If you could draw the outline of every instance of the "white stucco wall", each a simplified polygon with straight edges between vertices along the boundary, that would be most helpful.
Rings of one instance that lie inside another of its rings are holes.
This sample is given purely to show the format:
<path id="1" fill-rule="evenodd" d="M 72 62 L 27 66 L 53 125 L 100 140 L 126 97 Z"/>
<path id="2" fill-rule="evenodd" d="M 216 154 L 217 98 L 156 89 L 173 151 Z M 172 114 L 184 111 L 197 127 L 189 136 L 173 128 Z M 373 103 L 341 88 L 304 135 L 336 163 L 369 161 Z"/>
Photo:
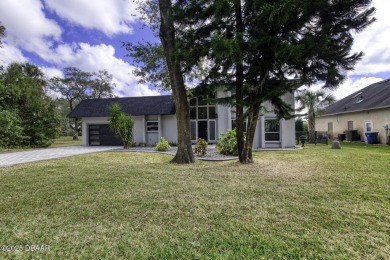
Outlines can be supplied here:
<path id="1" fill-rule="evenodd" d="M 143 132 L 145 131 L 145 127 L 144 122 L 143 120 L 144 116 L 135 116 L 133 117 L 134 121 L 134 126 L 133 139 L 137 144 L 141 142 L 144 142 L 143 137 Z"/>
<path id="2" fill-rule="evenodd" d="M 167 141 L 172 142 L 176 142 L 177 144 L 177 125 L 176 116 L 174 115 L 163 115 L 161 116 L 162 120 L 162 135 Z"/>

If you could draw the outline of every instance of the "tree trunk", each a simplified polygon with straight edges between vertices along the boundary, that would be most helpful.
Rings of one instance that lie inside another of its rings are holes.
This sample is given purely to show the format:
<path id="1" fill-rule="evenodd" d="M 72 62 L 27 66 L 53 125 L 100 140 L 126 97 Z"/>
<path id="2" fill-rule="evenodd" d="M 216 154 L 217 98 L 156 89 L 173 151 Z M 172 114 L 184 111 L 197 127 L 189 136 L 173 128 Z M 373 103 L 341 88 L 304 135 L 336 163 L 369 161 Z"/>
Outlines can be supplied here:
<path id="1" fill-rule="evenodd" d="M 160 37 L 163 47 L 168 69 L 172 90 L 174 100 L 176 108 L 176 113 L 178 136 L 178 140 L 177 153 L 171 162 L 183 164 L 184 163 L 192 163 L 195 161 L 191 142 L 190 125 L 189 108 L 184 81 L 180 67 L 180 63 L 176 55 L 176 45 L 175 32 L 172 14 L 171 1 L 169 0 L 159 0 L 160 16 L 161 21 L 159 37 Z"/>
<path id="2" fill-rule="evenodd" d="M 309 111 L 308 118 L 309 138 L 309 142 L 314 143 L 315 141 L 315 114 L 313 112 Z"/>
<path id="3" fill-rule="evenodd" d="M 78 140 L 79 133 L 78 130 L 78 126 L 77 128 L 78 124 L 78 118 L 75 118 L 74 120 L 73 135 L 73 140 Z"/>
<path id="4" fill-rule="evenodd" d="M 236 92 L 236 125 L 237 147 L 239 159 L 240 163 L 246 163 L 244 156 L 245 156 L 244 149 L 244 133 L 243 129 L 244 123 L 243 100 L 243 80 L 244 82 L 243 73 L 244 73 L 243 66 L 243 59 L 241 49 L 237 54 L 235 77 L 236 76 L 235 88 Z M 243 25 L 241 5 L 241 0 L 237 0 L 234 2 L 235 6 L 236 30 L 236 39 L 238 42 L 238 46 L 242 47 L 243 40 L 242 37 L 243 29 Z"/>
<path id="5" fill-rule="evenodd" d="M 253 147 L 254 136 L 255 134 L 257 124 L 259 112 L 260 112 L 260 105 L 254 105 L 251 111 L 249 112 L 248 117 L 248 123 L 246 136 L 245 145 L 243 152 L 243 159 L 242 163 L 253 163 L 252 151 Z"/>

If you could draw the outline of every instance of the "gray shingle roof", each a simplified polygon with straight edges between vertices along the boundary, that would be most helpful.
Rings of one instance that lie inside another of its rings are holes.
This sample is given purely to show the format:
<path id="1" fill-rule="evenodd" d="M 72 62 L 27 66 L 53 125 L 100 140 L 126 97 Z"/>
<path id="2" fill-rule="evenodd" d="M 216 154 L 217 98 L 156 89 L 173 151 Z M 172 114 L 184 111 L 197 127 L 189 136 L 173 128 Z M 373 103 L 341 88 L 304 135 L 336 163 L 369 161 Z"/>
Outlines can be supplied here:
<path id="1" fill-rule="evenodd" d="M 175 114 L 175 109 L 174 102 L 171 95 L 165 95 L 163 96 L 150 96 L 134 97 L 116 98 L 94 99 L 89 99 L 81 101 L 67 116 L 71 118 L 94 117 L 108 117 L 109 115 L 108 108 L 111 104 L 116 103 L 120 104 L 124 113 L 134 115 L 132 116 L 145 115 L 168 115 Z"/>
<path id="2" fill-rule="evenodd" d="M 374 109 L 390 107 L 390 79 L 388 79 L 383 81 L 372 84 L 342 99 L 328 106 L 325 110 L 323 116 L 336 114 L 347 113 L 357 111 L 361 111 Z"/>

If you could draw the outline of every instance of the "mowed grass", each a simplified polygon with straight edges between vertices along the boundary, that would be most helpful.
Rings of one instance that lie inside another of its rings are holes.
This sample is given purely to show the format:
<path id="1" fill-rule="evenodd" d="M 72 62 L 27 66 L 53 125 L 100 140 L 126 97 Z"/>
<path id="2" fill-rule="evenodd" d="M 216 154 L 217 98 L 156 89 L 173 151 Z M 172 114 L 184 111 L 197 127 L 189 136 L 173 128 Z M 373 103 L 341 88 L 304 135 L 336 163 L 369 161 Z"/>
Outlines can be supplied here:
<path id="1" fill-rule="evenodd" d="M 14 166 L 0 169 L 0 245 L 48 245 L 50 250 L 33 252 L 24 250 L 9 252 L 0 251 L 0 258 L 43 259 L 228 259 L 289 258 L 387 259 L 390 255 L 390 147 L 353 144 L 342 144 L 342 150 L 333 150 L 324 145 L 310 146 L 300 151 L 279 151 L 255 152 L 255 164 L 241 165 L 235 161 L 221 162 L 206 162 L 198 161 L 192 165 L 176 165 L 168 163 L 172 157 L 167 155 L 124 152 L 107 152 Z"/>
<path id="2" fill-rule="evenodd" d="M 75 139 L 74 141 L 72 136 L 60 136 L 54 140 L 53 144 L 50 145 L 50 148 L 62 147 L 71 146 L 78 146 L 82 144 L 82 137 L 79 137 L 76 141 Z"/>

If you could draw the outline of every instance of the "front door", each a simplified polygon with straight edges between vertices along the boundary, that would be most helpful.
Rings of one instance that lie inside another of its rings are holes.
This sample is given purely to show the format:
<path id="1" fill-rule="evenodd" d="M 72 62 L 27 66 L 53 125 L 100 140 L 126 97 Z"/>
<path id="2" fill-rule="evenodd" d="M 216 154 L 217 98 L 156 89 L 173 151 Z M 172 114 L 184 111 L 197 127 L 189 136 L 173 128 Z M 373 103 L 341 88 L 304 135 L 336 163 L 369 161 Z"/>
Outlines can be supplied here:
<path id="1" fill-rule="evenodd" d="M 198 138 L 201 138 L 207 141 L 208 141 L 208 121 L 198 121 Z"/>

